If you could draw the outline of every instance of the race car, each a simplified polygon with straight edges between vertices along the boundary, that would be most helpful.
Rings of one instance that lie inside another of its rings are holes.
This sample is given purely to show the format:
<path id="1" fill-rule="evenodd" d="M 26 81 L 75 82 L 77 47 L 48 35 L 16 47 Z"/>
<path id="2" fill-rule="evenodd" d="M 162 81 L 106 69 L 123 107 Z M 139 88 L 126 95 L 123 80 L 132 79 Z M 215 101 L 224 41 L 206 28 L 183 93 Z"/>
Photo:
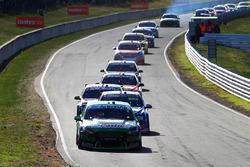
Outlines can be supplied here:
<path id="1" fill-rule="evenodd" d="M 74 99 L 79 101 L 77 105 L 77 115 L 79 115 L 84 108 L 86 106 L 87 102 L 94 101 L 98 101 L 102 93 L 102 92 L 109 91 L 121 91 L 123 90 L 121 86 L 120 85 L 110 84 L 89 84 L 85 86 L 85 88 L 82 93 L 81 96 L 75 96 Z"/>
<path id="2" fill-rule="evenodd" d="M 198 9 L 194 11 L 194 17 L 211 17 L 212 16 L 209 10 L 205 8 L 201 9 Z M 212 8 L 214 13 L 214 15 L 216 15 L 216 11 Z"/>
<path id="3" fill-rule="evenodd" d="M 97 102 L 89 102 L 81 113 L 74 118 L 76 122 L 76 143 L 79 149 L 112 149 L 110 150 L 117 149 L 131 150 L 133 149 L 137 150 L 141 150 L 142 146 L 141 131 L 139 123 L 136 118 L 129 104 L 124 102 L 112 101 L 99 101 Z"/>
<path id="4" fill-rule="evenodd" d="M 136 28 L 139 28 L 137 27 L 142 28 L 149 28 L 153 33 L 155 38 L 159 38 L 159 33 L 157 24 L 153 21 L 141 21 L 137 24 Z"/>
<path id="5" fill-rule="evenodd" d="M 137 64 L 133 61 L 117 60 L 113 61 L 109 61 L 107 66 L 106 69 L 103 69 L 99 71 L 102 72 L 106 72 L 104 73 L 113 72 L 121 72 L 132 73 L 136 74 L 137 77 L 140 82 L 141 82 L 141 74 L 143 71 L 138 68 Z"/>
<path id="6" fill-rule="evenodd" d="M 138 41 L 143 48 L 144 51 L 147 55 L 148 51 L 148 42 L 145 37 L 142 33 L 125 33 L 122 39 L 122 41 Z"/>
<path id="7" fill-rule="evenodd" d="M 146 133 L 146 134 L 150 133 L 150 127 L 148 109 L 152 108 L 153 107 L 149 104 L 144 105 L 144 101 L 142 97 L 139 92 L 125 91 L 112 91 L 108 92 L 103 92 L 100 98 L 100 101 L 120 101 L 129 103 L 138 121 L 139 121 L 142 133 Z"/>
<path id="8" fill-rule="evenodd" d="M 150 48 L 154 48 L 155 46 L 155 38 L 151 29 L 145 28 L 135 28 L 131 31 L 134 33 L 140 33 L 144 34 L 145 37 L 148 43 L 148 47 Z"/>
<path id="9" fill-rule="evenodd" d="M 145 64 L 145 58 L 144 51 L 140 44 L 140 42 L 134 41 L 120 41 L 117 47 L 114 48 L 115 52 L 114 53 L 114 60 L 125 60 L 134 61 L 137 63 L 135 64 L 141 65 Z"/>
<path id="10" fill-rule="evenodd" d="M 170 27 L 168 26 L 180 27 L 180 19 L 176 14 L 170 13 L 167 13 L 163 14 L 160 20 L 160 27 Z"/>
<path id="11" fill-rule="evenodd" d="M 137 91 L 141 93 L 142 91 L 142 86 L 144 86 L 144 84 L 140 82 L 139 81 L 136 75 L 132 73 L 125 73 L 113 72 L 111 73 L 107 73 L 103 75 L 102 79 L 102 83 L 105 84 L 117 84 L 122 86 L 124 91 Z"/>
<path id="12" fill-rule="evenodd" d="M 217 5 L 213 7 L 216 12 L 217 17 L 218 16 L 228 12 L 227 8 L 223 5 Z"/>

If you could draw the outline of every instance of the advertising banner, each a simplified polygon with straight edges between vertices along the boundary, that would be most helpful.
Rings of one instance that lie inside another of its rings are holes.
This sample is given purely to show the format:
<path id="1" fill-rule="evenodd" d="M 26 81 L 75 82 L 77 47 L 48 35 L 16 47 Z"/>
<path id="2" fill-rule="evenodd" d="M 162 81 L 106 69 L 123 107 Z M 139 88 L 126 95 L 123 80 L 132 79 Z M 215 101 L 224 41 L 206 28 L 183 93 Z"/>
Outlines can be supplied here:
<path id="1" fill-rule="evenodd" d="M 44 17 L 38 16 L 16 16 L 16 27 L 23 27 L 38 28 L 43 28 L 45 26 L 44 23 Z"/>
<path id="2" fill-rule="evenodd" d="M 130 5 L 130 9 L 133 10 L 145 10 L 149 9 L 149 3 L 147 2 L 131 2 Z"/>
<path id="3" fill-rule="evenodd" d="M 85 5 L 83 6 L 69 6 L 67 7 L 68 15 L 88 15 L 89 13 L 89 6 Z"/>

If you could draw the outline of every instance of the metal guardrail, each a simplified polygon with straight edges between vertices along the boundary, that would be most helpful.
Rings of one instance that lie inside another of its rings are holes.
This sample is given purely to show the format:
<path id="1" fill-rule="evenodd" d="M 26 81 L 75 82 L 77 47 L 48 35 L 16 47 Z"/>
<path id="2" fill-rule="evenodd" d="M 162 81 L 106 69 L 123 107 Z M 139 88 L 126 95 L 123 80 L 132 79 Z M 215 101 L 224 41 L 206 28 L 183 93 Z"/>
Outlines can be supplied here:
<path id="1" fill-rule="evenodd" d="M 233 94 L 250 102 L 250 79 L 241 76 L 225 69 L 215 64 L 214 64 L 197 52 L 190 42 L 188 38 L 188 31 L 185 35 L 185 51 L 187 56 L 190 61 L 202 75 L 203 75 L 210 81 L 219 86 L 225 90 Z M 223 16 L 228 19 L 230 18 L 227 16 Z M 241 16 L 243 15 L 239 15 L 237 16 Z M 234 16 L 236 15 L 231 15 Z"/>

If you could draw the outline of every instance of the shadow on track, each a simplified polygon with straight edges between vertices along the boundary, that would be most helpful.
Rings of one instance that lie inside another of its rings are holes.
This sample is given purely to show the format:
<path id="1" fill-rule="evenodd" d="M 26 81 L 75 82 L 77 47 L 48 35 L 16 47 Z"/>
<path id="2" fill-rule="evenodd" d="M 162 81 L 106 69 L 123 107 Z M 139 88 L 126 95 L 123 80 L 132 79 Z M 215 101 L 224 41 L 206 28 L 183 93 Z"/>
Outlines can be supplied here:
<path id="1" fill-rule="evenodd" d="M 145 137 L 150 136 L 162 136 L 159 132 L 153 131 L 149 131 L 151 132 L 147 134 L 143 134 L 143 138 L 145 135 Z"/>

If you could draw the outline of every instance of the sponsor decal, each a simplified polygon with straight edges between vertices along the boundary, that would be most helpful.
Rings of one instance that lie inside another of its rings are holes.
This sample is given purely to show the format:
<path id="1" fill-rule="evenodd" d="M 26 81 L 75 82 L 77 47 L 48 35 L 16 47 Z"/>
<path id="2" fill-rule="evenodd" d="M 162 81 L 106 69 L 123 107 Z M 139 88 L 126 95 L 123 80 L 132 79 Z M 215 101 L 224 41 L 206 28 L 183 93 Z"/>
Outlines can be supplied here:
<path id="1" fill-rule="evenodd" d="M 89 6 L 85 5 L 83 6 L 68 6 L 67 9 L 68 15 L 79 15 L 83 14 L 88 15 L 89 13 Z"/>
<path id="2" fill-rule="evenodd" d="M 44 17 L 38 16 L 16 16 L 16 27 L 24 27 L 39 28 L 43 28 L 45 26 L 44 23 Z"/>
<path id="3" fill-rule="evenodd" d="M 125 126 L 122 124 L 100 124 L 99 127 L 104 128 L 122 128 Z"/>
<path id="4" fill-rule="evenodd" d="M 133 10 L 144 10 L 149 9 L 149 5 L 148 2 L 131 2 L 130 5 L 130 9 Z"/>

